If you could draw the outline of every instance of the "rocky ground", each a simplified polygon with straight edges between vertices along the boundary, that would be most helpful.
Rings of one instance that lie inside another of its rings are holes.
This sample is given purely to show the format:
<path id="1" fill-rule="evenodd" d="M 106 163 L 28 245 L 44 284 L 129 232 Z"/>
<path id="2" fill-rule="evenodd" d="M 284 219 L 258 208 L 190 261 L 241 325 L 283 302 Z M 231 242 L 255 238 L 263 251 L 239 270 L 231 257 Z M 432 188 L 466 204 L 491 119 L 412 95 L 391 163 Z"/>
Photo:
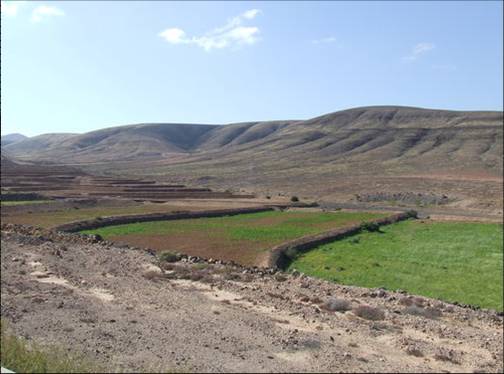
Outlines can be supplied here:
<path id="1" fill-rule="evenodd" d="M 15 333 L 45 345 L 57 345 L 86 354 L 108 371 L 118 370 L 129 371 L 302 372 L 503 372 L 503 316 L 493 311 L 476 310 L 397 292 L 342 286 L 297 274 L 275 273 L 186 258 L 173 262 L 160 262 L 149 252 L 70 234 L 56 234 L 43 230 L 3 224 L 1 240 L 1 314 Z"/>

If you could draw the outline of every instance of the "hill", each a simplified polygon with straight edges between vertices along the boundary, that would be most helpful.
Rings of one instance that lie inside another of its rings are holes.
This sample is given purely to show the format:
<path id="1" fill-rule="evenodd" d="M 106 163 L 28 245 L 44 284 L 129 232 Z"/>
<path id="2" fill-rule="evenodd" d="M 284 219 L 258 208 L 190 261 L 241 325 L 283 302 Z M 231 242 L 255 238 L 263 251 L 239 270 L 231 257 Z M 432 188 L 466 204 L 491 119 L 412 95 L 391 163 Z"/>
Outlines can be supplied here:
<path id="1" fill-rule="evenodd" d="M 464 201 L 470 206 L 498 208 L 502 206 L 502 187 L 498 185 L 502 180 L 503 112 L 453 111 L 391 106 L 357 108 L 335 112 L 307 120 L 252 122 L 224 125 L 142 124 L 116 127 L 80 135 L 45 135 L 24 140 L 4 147 L 13 157 L 26 160 L 40 160 L 78 164 L 90 171 L 138 175 L 186 183 L 205 184 L 213 188 L 248 189 L 268 193 L 305 194 L 309 197 L 354 199 L 355 194 L 380 192 L 393 193 L 411 192 L 453 195 L 453 200 Z M 460 179 L 467 181 L 461 188 Z"/>
<path id="2" fill-rule="evenodd" d="M 1 137 L 1 145 L 2 147 L 22 140 L 27 139 L 27 137 L 21 134 L 17 133 L 11 133 L 13 134 L 8 134 Z"/>
<path id="3" fill-rule="evenodd" d="M 104 161 L 118 161 L 146 159 L 164 159 L 167 155 L 182 154 L 198 155 L 204 157 L 207 152 L 217 152 L 270 151 L 287 150 L 292 154 L 306 150 L 315 151 L 318 157 L 350 155 L 387 159 L 405 156 L 417 156 L 435 153 L 444 154 L 455 152 L 469 157 L 482 156 L 496 162 L 494 155 L 499 149 L 496 138 L 502 130 L 502 112 L 461 112 L 402 107 L 383 107 L 358 108 L 336 112 L 304 121 L 281 121 L 253 122 L 223 125 L 157 124 L 142 124 L 114 127 L 82 134 L 46 134 L 16 142 L 5 147 L 13 156 L 25 159 L 34 158 L 51 161 L 58 161 L 63 157 L 77 163 Z"/>

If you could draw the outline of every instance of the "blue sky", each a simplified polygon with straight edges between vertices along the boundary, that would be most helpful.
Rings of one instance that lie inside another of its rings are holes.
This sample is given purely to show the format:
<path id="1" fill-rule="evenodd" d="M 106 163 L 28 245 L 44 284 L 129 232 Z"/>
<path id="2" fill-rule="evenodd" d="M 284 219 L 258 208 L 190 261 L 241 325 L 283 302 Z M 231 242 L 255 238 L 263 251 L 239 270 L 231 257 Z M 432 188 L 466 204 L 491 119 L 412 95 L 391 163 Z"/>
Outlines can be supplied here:
<path id="1" fill-rule="evenodd" d="M 30 136 L 50 132 L 83 132 L 121 124 L 148 122 L 215 123 L 281 119 L 303 119 L 347 108 L 370 105 L 401 105 L 462 110 L 503 110 L 503 46 L 502 2 L 163 2 L 41 2 L 2 2 L 1 107 L 2 133 L 19 132 Z"/>

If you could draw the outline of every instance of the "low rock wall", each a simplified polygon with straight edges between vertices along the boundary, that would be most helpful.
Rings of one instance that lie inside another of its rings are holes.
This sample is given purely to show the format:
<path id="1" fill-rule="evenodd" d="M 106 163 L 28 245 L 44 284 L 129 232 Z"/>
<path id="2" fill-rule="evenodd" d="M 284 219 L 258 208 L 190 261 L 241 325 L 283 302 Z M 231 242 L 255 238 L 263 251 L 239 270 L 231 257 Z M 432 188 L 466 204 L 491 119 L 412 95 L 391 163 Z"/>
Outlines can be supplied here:
<path id="1" fill-rule="evenodd" d="M 57 231 L 70 232 L 78 232 L 78 231 L 95 229 L 109 226 L 134 223 L 168 220 L 190 219 L 197 218 L 217 217 L 268 211 L 271 211 L 275 209 L 274 207 L 255 207 L 251 208 L 226 209 L 222 210 L 212 210 L 192 212 L 156 213 L 139 215 L 130 215 L 106 217 L 68 223 L 52 228 Z"/>
<path id="2" fill-rule="evenodd" d="M 298 254 L 309 250 L 332 241 L 356 234 L 362 231 L 362 224 L 351 226 L 314 235 L 302 237 L 279 245 L 271 249 L 269 257 L 265 266 L 269 268 L 274 268 L 285 269 L 289 264 Z M 409 211 L 370 221 L 378 226 L 383 226 L 411 218 L 416 217 L 416 211 Z"/>

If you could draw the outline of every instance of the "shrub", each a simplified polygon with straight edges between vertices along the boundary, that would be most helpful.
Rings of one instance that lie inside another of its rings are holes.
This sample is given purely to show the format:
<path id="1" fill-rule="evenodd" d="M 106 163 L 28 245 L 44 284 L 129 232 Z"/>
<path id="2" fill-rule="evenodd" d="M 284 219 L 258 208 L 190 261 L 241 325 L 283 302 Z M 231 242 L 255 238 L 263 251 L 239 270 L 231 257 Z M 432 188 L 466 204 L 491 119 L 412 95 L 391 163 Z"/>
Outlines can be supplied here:
<path id="1" fill-rule="evenodd" d="M 150 270 L 146 271 L 141 275 L 145 278 L 149 280 L 155 280 L 163 277 L 163 275 L 161 272 L 154 270 Z"/>
<path id="2" fill-rule="evenodd" d="M 370 232 L 375 232 L 380 230 L 380 226 L 376 223 L 374 222 L 363 222 L 361 225 L 361 229 Z"/>
<path id="3" fill-rule="evenodd" d="M 176 266 L 170 263 L 169 263 L 164 262 L 160 264 L 160 267 L 164 270 L 169 271 L 174 269 L 175 267 Z"/>
<path id="4" fill-rule="evenodd" d="M 376 321 L 385 319 L 385 313 L 381 309 L 377 308 L 367 305 L 361 305 L 353 309 L 354 314 L 364 319 Z"/>
<path id="5" fill-rule="evenodd" d="M 287 277 L 281 274 L 276 274 L 275 276 L 275 280 L 279 282 L 283 282 L 287 280 Z"/>
<path id="6" fill-rule="evenodd" d="M 195 281 L 199 281 L 204 277 L 204 273 L 200 272 L 194 272 L 190 274 L 190 280 Z"/>
<path id="7" fill-rule="evenodd" d="M 416 305 L 412 305 L 405 308 L 404 312 L 411 315 L 419 316 L 427 318 L 434 319 L 438 318 L 442 316 L 442 312 L 439 309 L 430 307 L 424 308 L 421 307 Z"/>
<path id="8" fill-rule="evenodd" d="M 405 213 L 411 218 L 418 218 L 418 212 L 414 210 L 409 210 Z"/>
<path id="9" fill-rule="evenodd" d="M 159 256 L 159 260 L 163 262 L 175 262 L 179 260 L 179 256 L 171 252 L 167 251 L 162 251 Z"/>
<path id="10" fill-rule="evenodd" d="M 229 280 L 237 281 L 241 280 L 241 275 L 233 272 L 228 272 L 224 274 L 224 279 Z"/>
<path id="11" fill-rule="evenodd" d="M 254 279 L 254 277 L 250 274 L 243 274 L 241 277 L 241 281 L 244 282 L 248 283 L 253 281 Z"/>
<path id="12" fill-rule="evenodd" d="M 292 196 L 290 200 L 292 202 L 299 202 L 299 198 L 296 196 Z"/>
<path id="13" fill-rule="evenodd" d="M 335 311 L 342 312 L 347 311 L 352 309 L 351 306 L 350 302 L 344 299 L 332 298 L 331 298 L 321 305 L 321 308 L 328 311 L 337 312 Z"/>

